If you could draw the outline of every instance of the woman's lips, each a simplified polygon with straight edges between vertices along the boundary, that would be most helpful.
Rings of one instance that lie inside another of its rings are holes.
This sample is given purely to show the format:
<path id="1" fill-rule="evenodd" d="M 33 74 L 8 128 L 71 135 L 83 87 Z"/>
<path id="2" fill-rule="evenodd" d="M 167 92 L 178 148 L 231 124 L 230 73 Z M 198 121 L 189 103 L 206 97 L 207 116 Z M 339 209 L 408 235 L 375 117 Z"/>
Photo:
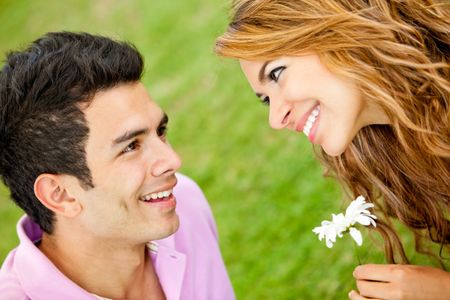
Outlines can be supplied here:
<path id="1" fill-rule="evenodd" d="M 308 119 L 308 118 L 314 110 L 315 109 L 318 107 L 320 107 L 319 105 L 321 104 L 317 103 L 313 106 L 304 114 L 302 116 L 299 120 L 295 128 L 296 131 L 299 132 L 303 132 L 305 125 Z"/>
<path id="2" fill-rule="evenodd" d="M 320 123 L 320 106 L 319 106 L 312 112 L 313 118 L 311 118 L 312 122 L 312 125 L 309 126 L 310 127 L 309 131 L 307 127 L 308 127 L 308 123 L 305 126 L 304 131 L 303 131 L 306 136 L 307 134 L 308 139 L 313 143 L 315 143 L 317 130 Z"/>

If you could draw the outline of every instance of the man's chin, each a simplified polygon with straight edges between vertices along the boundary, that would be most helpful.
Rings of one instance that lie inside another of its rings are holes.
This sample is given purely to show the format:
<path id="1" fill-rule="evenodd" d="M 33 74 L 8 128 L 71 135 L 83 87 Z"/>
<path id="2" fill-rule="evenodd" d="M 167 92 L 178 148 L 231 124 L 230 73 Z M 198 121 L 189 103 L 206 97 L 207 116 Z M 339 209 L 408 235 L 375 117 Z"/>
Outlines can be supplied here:
<path id="1" fill-rule="evenodd" d="M 178 231 L 180 224 L 178 215 L 175 214 L 175 220 L 173 225 L 171 229 L 169 234 L 166 236 L 169 236 L 173 234 L 177 231 Z"/>
<path id="2" fill-rule="evenodd" d="M 161 228 L 160 232 L 155 235 L 151 240 L 158 240 L 163 239 L 172 235 L 179 229 L 180 221 L 179 223 L 179 218 L 177 214 L 174 214 L 173 219 L 169 220 L 165 220 L 167 221 L 167 224 L 165 224 L 164 228 Z"/>

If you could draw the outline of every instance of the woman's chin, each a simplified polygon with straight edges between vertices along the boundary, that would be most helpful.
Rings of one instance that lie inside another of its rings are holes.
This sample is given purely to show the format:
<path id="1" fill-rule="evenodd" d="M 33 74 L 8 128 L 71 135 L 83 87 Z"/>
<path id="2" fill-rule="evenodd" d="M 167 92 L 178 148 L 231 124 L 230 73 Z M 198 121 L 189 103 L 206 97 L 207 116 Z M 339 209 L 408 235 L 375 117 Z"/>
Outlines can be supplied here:
<path id="1" fill-rule="evenodd" d="M 330 156 L 332 157 L 336 157 L 339 156 L 344 153 L 347 147 L 347 145 L 340 145 L 336 143 L 332 143 L 331 145 L 326 144 L 322 144 L 321 146 L 325 153 Z"/>

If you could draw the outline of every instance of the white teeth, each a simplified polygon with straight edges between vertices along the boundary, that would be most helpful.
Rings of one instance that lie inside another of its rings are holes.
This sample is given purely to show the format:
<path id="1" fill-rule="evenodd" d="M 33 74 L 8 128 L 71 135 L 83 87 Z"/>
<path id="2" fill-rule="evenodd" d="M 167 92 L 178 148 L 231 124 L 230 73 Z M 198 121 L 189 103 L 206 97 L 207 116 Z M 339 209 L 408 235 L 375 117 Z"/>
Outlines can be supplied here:
<path id="1" fill-rule="evenodd" d="M 315 121 L 315 117 L 312 115 L 310 115 L 307 120 L 307 122 L 313 123 Z"/>
<path id="2" fill-rule="evenodd" d="M 172 194 L 172 189 L 169 190 L 160 192 L 148 194 L 142 197 L 143 200 L 146 201 L 155 200 L 159 198 L 160 199 L 168 197 Z"/>
<path id="3" fill-rule="evenodd" d="M 317 118 L 320 113 L 320 106 L 317 106 L 310 114 L 308 117 L 307 121 L 303 129 L 304 134 L 307 136 L 309 136 L 311 130 Z"/>

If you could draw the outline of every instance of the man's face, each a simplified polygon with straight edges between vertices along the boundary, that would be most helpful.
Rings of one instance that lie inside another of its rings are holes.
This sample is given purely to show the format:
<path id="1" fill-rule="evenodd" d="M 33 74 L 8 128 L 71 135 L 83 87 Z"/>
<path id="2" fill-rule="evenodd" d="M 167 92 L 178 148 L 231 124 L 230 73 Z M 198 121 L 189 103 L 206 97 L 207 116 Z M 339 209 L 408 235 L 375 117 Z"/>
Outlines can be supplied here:
<path id="1" fill-rule="evenodd" d="M 171 192 L 176 183 L 175 171 L 182 165 L 180 159 L 167 142 L 165 134 L 167 118 L 163 111 L 152 101 L 141 83 L 121 84 L 111 89 L 97 93 L 90 105 L 84 111 L 89 129 L 89 135 L 86 147 L 86 158 L 93 180 L 94 188 L 85 191 L 75 178 L 69 179 L 69 192 L 81 202 L 83 208 L 78 220 L 83 231 L 101 239 L 114 241 L 118 240 L 127 244 L 141 243 L 166 237 L 177 230 L 179 221 L 175 211 L 175 199 Z"/>

